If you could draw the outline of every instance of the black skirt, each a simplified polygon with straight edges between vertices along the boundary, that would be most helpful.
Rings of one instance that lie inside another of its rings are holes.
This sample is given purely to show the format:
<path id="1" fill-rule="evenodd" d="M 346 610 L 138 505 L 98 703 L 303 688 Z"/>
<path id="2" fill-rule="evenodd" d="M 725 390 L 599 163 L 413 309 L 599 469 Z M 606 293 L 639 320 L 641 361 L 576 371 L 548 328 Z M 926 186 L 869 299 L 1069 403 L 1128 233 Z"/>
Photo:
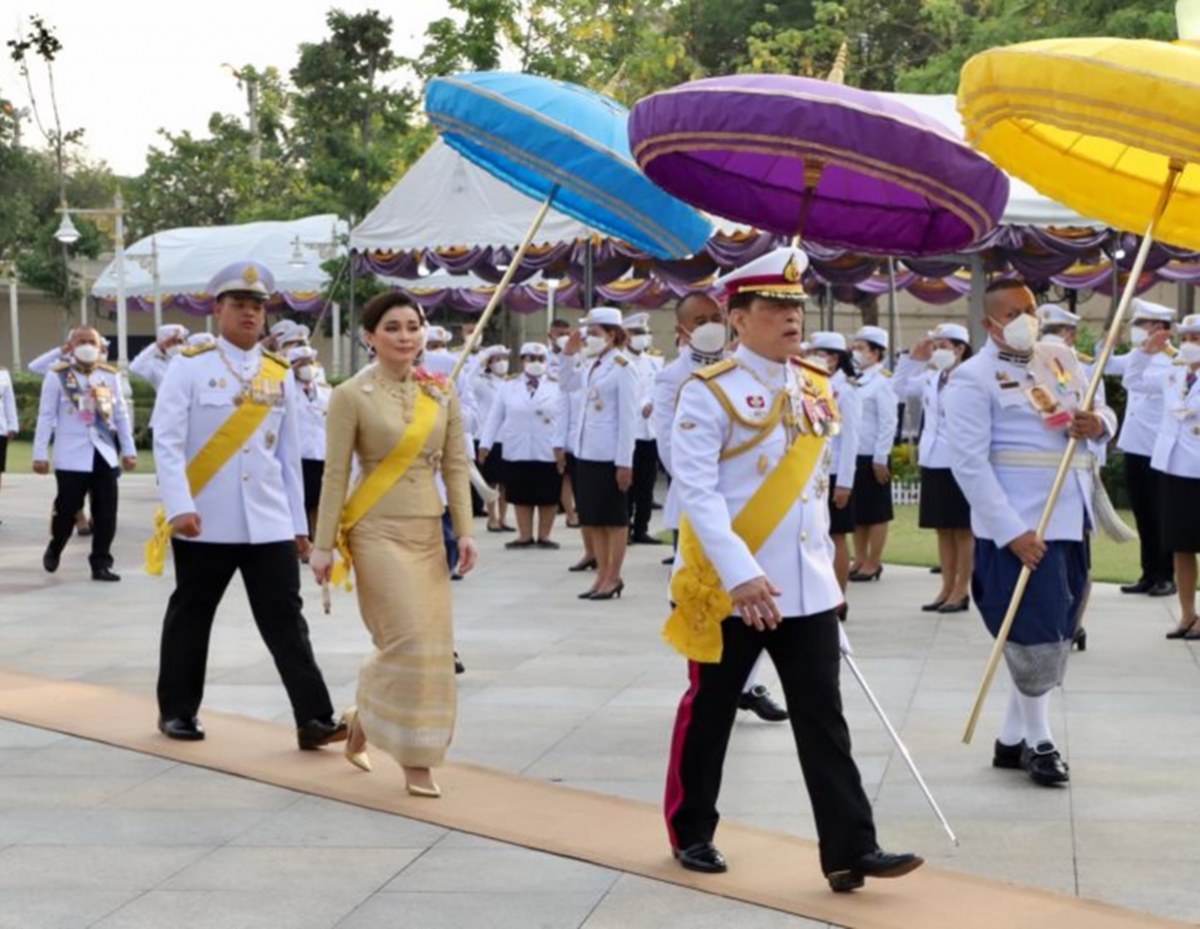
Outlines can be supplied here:
<path id="1" fill-rule="evenodd" d="M 855 479 L 852 496 L 853 515 L 855 528 L 889 522 L 894 519 L 891 483 L 881 484 L 875 478 L 872 456 L 857 456 Z"/>
<path id="2" fill-rule="evenodd" d="M 616 482 L 616 465 L 612 462 L 592 461 L 577 457 L 574 484 L 576 505 L 581 525 L 595 527 L 627 527 L 630 521 L 628 494 L 619 489 Z"/>
<path id="3" fill-rule="evenodd" d="M 1190 553 L 1200 552 L 1200 498 L 1200 478 L 1192 478 L 1163 474 L 1160 483 L 1162 490 L 1162 524 L 1163 546 L 1166 551 Z"/>
<path id="4" fill-rule="evenodd" d="M 836 488 L 830 487 L 828 498 L 829 516 L 829 533 L 833 535 L 850 534 L 854 529 L 854 497 L 853 492 L 847 505 L 840 509 L 835 506 L 834 499 Z"/>
<path id="5" fill-rule="evenodd" d="M 971 529 L 969 505 L 950 468 L 921 468 L 920 500 L 918 527 L 928 529 Z"/>
<path id="6" fill-rule="evenodd" d="M 502 443 L 497 443 L 490 447 L 489 453 L 485 461 L 478 469 L 486 482 L 493 487 L 499 487 L 506 484 L 505 476 L 505 463 L 503 459 L 503 448 Z"/>
<path id="7" fill-rule="evenodd" d="M 6 471 L 7 459 L 8 436 L 4 434 L 0 434 L 0 473 L 4 473 Z"/>
<path id="8" fill-rule="evenodd" d="M 310 511 L 318 509 L 325 466 L 324 462 L 319 460 L 301 459 L 305 509 Z"/>
<path id="9" fill-rule="evenodd" d="M 554 462 L 531 461 L 504 461 L 504 482 L 508 503 L 519 506 L 532 506 L 536 507 L 558 505 L 561 494 L 561 477 Z"/>

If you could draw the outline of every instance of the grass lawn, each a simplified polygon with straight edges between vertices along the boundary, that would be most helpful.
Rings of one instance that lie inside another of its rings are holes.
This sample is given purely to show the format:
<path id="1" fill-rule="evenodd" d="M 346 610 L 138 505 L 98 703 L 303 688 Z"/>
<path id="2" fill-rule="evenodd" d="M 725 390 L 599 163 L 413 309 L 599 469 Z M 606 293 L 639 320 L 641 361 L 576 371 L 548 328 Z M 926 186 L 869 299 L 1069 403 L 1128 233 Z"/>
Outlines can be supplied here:
<path id="1" fill-rule="evenodd" d="M 7 454 L 7 471 L 11 473 L 24 474 L 31 473 L 32 443 L 23 441 L 10 441 Z M 138 449 L 138 465 L 135 473 L 154 473 L 154 460 L 152 451 L 148 449 Z M 51 456 L 54 451 L 51 447 Z"/>
<path id="2" fill-rule="evenodd" d="M 919 529 L 917 525 L 917 506 L 895 506 L 895 520 L 891 523 L 883 560 L 888 563 L 923 566 L 933 566 L 938 562 L 935 531 Z M 1097 581 L 1128 583 L 1135 581 L 1140 574 L 1139 551 L 1137 540 L 1121 545 L 1102 535 L 1095 535 L 1092 540 L 1093 579 Z M 1121 510 L 1120 515 L 1127 525 L 1134 527 L 1132 512 Z"/>

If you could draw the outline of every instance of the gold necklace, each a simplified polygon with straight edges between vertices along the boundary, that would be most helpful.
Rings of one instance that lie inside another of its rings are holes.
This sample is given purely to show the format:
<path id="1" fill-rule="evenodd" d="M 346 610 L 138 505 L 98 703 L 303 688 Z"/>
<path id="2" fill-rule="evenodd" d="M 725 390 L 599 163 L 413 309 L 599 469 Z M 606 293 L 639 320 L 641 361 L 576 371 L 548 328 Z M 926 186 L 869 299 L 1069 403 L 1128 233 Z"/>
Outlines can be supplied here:
<path id="1" fill-rule="evenodd" d="M 235 403 L 239 403 L 251 395 L 254 381 L 258 378 L 262 364 L 262 355 L 258 359 L 258 365 L 252 375 L 248 378 L 244 378 L 237 372 L 219 342 L 217 348 L 218 354 L 230 374 L 240 386 L 239 396 L 235 399 Z"/>

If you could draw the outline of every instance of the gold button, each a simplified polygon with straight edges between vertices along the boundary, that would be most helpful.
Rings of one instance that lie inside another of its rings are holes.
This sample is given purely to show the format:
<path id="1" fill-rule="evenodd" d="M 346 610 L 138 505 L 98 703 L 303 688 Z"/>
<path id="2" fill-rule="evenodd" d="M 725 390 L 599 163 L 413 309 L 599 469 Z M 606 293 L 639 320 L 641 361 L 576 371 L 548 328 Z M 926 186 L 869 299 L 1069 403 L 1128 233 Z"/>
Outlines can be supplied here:
<path id="1" fill-rule="evenodd" d="M 807 493 L 801 493 L 800 498 L 801 502 L 807 503 L 809 499 Z"/>
<path id="2" fill-rule="evenodd" d="M 800 541 L 803 542 L 807 541 L 808 535 L 806 531 L 802 531 L 800 535 Z"/>

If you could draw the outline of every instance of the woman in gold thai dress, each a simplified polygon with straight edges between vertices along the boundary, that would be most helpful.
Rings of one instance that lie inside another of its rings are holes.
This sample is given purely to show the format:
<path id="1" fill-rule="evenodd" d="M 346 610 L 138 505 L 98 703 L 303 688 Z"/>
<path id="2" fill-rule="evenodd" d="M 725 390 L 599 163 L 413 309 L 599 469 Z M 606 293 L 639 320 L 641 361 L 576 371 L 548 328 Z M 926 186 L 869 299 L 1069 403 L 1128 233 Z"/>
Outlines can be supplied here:
<path id="1" fill-rule="evenodd" d="M 360 671 L 356 708 L 346 715 L 351 730 L 345 747 L 348 760 L 368 771 L 367 743 L 391 754 L 404 769 L 409 794 L 434 797 L 440 794 L 429 769 L 442 764 L 454 730 L 456 707 L 450 584 L 441 525 L 443 506 L 434 478 L 439 469 L 444 480 L 453 529 L 458 538 L 460 575 L 472 569 L 476 560 L 466 454 L 458 399 L 450 382 L 415 365 L 423 346 L 426 322 L 420 309 L 399 293 L 387 293 L 372 299 L 364 308 L 362 325 L 377 362 L 334 389 L 328 409 L 327 455 L 314 550 L 309 561 L 318 583 L 328 583 L 334 573 L 334 547 L 352 562 L 359 607 L 375 648 Z M 357 452 L 363 476 L 347 502 L 351 458 Z M 376 502 L 359 505 L 372 475 L 378 468 Z"/>

